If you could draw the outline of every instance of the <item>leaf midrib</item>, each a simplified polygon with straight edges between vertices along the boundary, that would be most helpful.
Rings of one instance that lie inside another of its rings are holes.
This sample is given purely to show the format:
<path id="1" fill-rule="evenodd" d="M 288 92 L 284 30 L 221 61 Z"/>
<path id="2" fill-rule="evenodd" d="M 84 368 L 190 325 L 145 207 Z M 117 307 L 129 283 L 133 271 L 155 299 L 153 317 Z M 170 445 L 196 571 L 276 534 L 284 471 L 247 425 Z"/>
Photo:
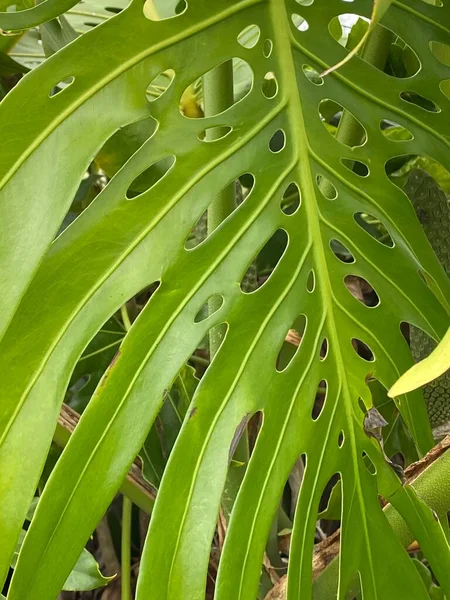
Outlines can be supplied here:
<path id="1" fill-rule="evenodd" d="M 348 426 L 353 468 L 355 477 L 355 484 L 360 505 L 364 507 L 362 491 L 358 468 L 358 453 L 354 429 L 353 412 L 353 406 L 336 324 L 332 299 L 332 287 L 328 272 L 320 225 L 320 221 L 313 176 L 311 171 L 309 141 L 299 93 L 293 56 L 292 41 L 292 34 L 284 0 L 270 0 L 275 42 L 280 54 L 280 62 L 284 67 L 284 75 L 282 83 L 286 86 L 286 92 L 289 99 L 288 104 L 288 111 L 291 116 L 291 131 L 297 135 L 292 142 L 297 145 L 299 179 L 305 186 L 304 202 L 307 219 L 313 242 L 313 251 L 314 262 L 318 267 L 316 276 L 322 280 L 323 285 L 319 286 L 326 315 L 331 346 L 334 350 L 333 354 L 338 374 L 343 386 L 342 398 Z M 368 555 L 372 584 L 375 590 L 376 576 L 371 558 L 370 540 L 367 522 L 363 515 L 361 526 L 367 541 Z M 289 28 L 289 35 L 286 35 L 286 23 Z M 338 404 L 339 396 L 334 400 Z"/>

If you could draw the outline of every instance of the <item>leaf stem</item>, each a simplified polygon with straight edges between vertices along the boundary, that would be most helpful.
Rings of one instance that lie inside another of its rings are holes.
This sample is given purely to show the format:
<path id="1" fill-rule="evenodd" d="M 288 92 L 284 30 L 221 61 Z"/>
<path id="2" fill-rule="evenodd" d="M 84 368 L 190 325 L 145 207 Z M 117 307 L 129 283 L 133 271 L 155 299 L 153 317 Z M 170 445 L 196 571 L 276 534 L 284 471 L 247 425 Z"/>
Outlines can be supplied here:
<path id="1" fill-rule="evenodd" d="M 131 600 L 131 532 L 132 510 L 132 502 L 125 496 L 123 496 L 122 517 L 121 551 L 121 600 Z"/>
<path id="2" fill-rule="evenodd" d="M 132 502 L 127 496 L 123 495 L 122 512 L 121 545 L 121 600 L 131 600 L 131 534 L 132 510 L 133 506 Z M 121 314 L 126 333 L 131 329 L 131 323 L 125 303 L 121 308 Z"/>
<path id="3" fill-rule="evenodd" d="M 203 82 L 204 110 L 205 117 L 212 116 L 223 112 L 233 104 L 234 97 L 233 92 L 233 66 L 232 61 L 228 60 L 204 75 Z M 227 186 L 214 200 L 208 210 L 207 231 L 209 235 L 232 213 L 236 206 L 236 194 L 233 186 Z M 226 329 L 224 325 L 212 328 L 209 335 L 210 359 L 211 361 L 221 345 Z M 206 131 L 206 140 L 211 141 L 219 139 L 227 132 L 227 128 L 215 127 Z M 221 298 L 212 298 L 209 302 L 209 309 L 210 315 L 221 306 Z"/>

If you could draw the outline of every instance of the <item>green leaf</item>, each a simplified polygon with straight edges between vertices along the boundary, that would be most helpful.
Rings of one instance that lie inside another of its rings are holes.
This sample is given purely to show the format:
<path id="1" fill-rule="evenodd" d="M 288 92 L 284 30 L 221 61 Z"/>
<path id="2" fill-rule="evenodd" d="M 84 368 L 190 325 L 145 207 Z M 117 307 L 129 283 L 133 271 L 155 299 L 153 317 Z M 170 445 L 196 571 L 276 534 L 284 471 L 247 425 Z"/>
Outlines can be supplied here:
<path id="1" fill-rule="evenodd" d="M 449 329 L 437 348 L 427 357 L 412 367 L 397 380 L 388 393 L 391 398 L 396 397 L 414 390 L 438 378 L 450 368 L 450 329 Z"/>
<path id="2" fill-rule="evenodd" d="M 51 20 L 62 14 L 78 3 L 79 0 L 45 0 L 35 6 L 22 10 L 7 12 L 0 12 L 0 27 L 4 30 L 17 30 L 29 28 Z"/>
<path id="3" fill-rule="evenodd" d="M 95 589 L 106 585 L 116 577 L 114 576 L 106 577 L 101 574 L 99 567 L 94 557 L 85 549 L 84 549 L 64 585 L 62 590 L 69 591 L 86 591 Z"/>
<path id="4" fill-rule="evenodd" d="M 385 163 L 400 152 L 424 153 L 444 164 L 448 161 L 449 109 L 438 88 L 446 73 L 429 50 L 430 40 L 446 38 L 450 25 L 448 14 L 422 2 L 412 13 L 404 3 L 393 3 L 382 22 L 413 46 L 431 80 L 426 92 L 440 103 L 440 112 L 430 112 L 401 98 L 421 79 L 396 80 L 357 57 L 322 81 L 318 74 L 348 53 L 327 33 L 340 1 L 298 6 L 311 28 L 296 30 L 290 7 L 280 0 L 191 0 L 182 15 L 156 21 L 145 18 L 141 0 L 135 0 L 125 10 L 63 48 L 25 77 L 0 105 L 2 207 L 0 266 L 6 296 L 2 300 L 2 409 L 0 416 L 1 575 L 5 574 L 45 460 L 70 375 L 90 340 L 123 303 L 157 280 L 160 284 L 120 345 L 48 481 L 19 558 L 8 595 L 10 600 L 40 600 L 56 596 L 143 444 L 177 374 L 214 325 L 227 324 L 226 336 L 194 394 L 163 476 L 140 568 L 137 598 L 203 598 L 210 552 L 230 459 L 230 447 L 242 420 L 263 412 L 263 424 L 237 496 L 220 561 L 216 600 L 252 600 L 257 592 L 265 546 L 292 465 L 305 453 L 306 469 L 293 528 L 289 572 L 289 600 L 311 596 L 313 543 L 319 500 L 331 477 L 342 473 L 342 552 L 339 597 L 343 596 L 356 571 L 360 572 L 364 597 L 370 600 L 427 599 L 427 590 L 380 509 L 378 496 L 403 499 L 400 509 L 448 595 L 449 552 L 438 537 L 439 554 L 428 543 L 429 516 L 409 498 L 376 443 L 363 431 L 364 414 L 373 402 L 367 381 L 375 377 L 386 389 L 411 365 L 411 355 L 399 328 L 407 320 L 438 339 L 447 330 L 450 286 L 406 197 L 386 176 Z M 145 119 L 159 123 L 84 212 L 55 239 L 89 164 L 116 132 Z M 246 96 L 223 113 L 203 119 L 182 115 L 179 100 L 200 76 L 235 56 L 249 63 L 254 81 Z M 184 246 L 190 232 L 217 196 L 247 172 L 256 180 L 250 194 L 215 231 L 191 251 Z M 352 113 L 367 131 L 367 142 L 350 147 L 331 135 L 317 114 L 320 101 L 329 99 Z M 254 293 L 244 293 L 239 286 L 247 270 L 279 229 L 287 244 L 271 276 Z M 421 455 L 433 444 L 422 397 L 414 393 L 396 403 Z M 308 323 L 298 351 L 283 371 L 277 371 L 277 359 L 290 327 L 303 314 Z M 367 307 L 343 283 L 348 275 L 362 277 L 375 289 L 379 302 Z M 399 123 L 415 136 L 400 148 L 379 131 L 382 120 Z M 393 244 L 384 245 L 354 218 L 363 213 L 382 223 Z M 169 68 L 176 72 L 172 84 L 152 103 L 145 94 L 152 82 Z M 154 185 L 137 196 L 132 186 L 145 171 L 153 177 L 169 159 L 171 167 Z M 253 48 L 242 47 L 237 38 L 250 24 L 258 24 L 263 35 Z M 295 183 L 302 198 L 296 213 L 283 213 L 283 196 Z M 195 317 L 214 294 L 224 298 L 221 309 L 198 323 Z M 233 128 L 222 140 L 206 141 L 205 128 Z M 328 383 L 320 417 L 313 410 L 320 381 Z M 336 239 L 356 261 L 343 262 L 331 247 Z M 371 165 L 365 178 L 340 160 Z M 53 97 L 48 94 L 70 75 L 74 80 Z M 361 340 L 373 354 L 373 360 L 363 353 L 351 340 Z M 427 273 L 440 297 L 420 279 L 419 270 Z M 370 17 L 371 3 L 363 3 L 360 14 Z M 338 195 L 331 200 L 325 180 Z"/>
<path id="5" fill-rule="evenodd" d="M 99 566 L 94 557 L 84 548 L 81 554 L 66 581 L 62 589 L 66 591 L 86 591 L 95 589 L 107 585 L 116 576 L 107 577 L 103 576 L 100 571 Z M 25 530 L 22 529 L 11 564 L 12 568 L 15 568 L 20 550 L 22 546 L 27 533 Z"/>

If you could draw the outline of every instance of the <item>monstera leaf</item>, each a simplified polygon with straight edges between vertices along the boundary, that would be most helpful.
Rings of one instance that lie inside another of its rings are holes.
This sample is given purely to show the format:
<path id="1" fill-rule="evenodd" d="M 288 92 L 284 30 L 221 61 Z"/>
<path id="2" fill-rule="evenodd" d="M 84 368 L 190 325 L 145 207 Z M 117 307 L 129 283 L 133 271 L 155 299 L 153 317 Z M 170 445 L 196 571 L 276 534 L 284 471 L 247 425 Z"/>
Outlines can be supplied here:
<path id="1" fill-rule="evenodd" d="M 56 596 L 139 451 L 178 372 L 212 328 L 227 329 L 222 344 L 198 386 L 163 475 L 140 568 L 137 599 L 180 600 L 203 599 L 210 549 L 236 432 L 253 414 L 262 413 L 262 425 L 228 524 L 216 585 L 216 600 L 255 599 L 265 545 L 289 472 L 302 454 L 307 462 L 293 526 L 288 578 L 288 600 L 311 597 L 314 532 L 320 498 L 330 479 L 340 473 L 342 495 L 339 599 L 358 573 L 365 599 L 428 599 L 426 586 L 389 525 L 379 503 L 379 494 L 394 503 L 423 549 L 445 595 L 450 596 L 450 558 L 444 534 L 428 508 L 397 478 L 365 421 L 373 399 L 367 383 L 375 379 L 387 389 L 413 362 L 399 324 L 406 321 L 439 339 L 447 329 L 450 286 L 425 237 L 409 199 L 388 178 L 384 165 L 399 155 L 424 154 L 448 167 L 450 124 L 446 81 L 450 71 L 432 49 L 449 43 L 450 15 L 448 8 L 419 0 L 396 0 L 369 41 L 390 44 L 399 36 L 415 53 L 420 68 L 406 79 L 392 77 L 358 56 L 324 79 L 319 74 L 344 59 L 348 52 L 328 33 L 331 21 L 350 8 L 366 19 L 373 12 L 370 0 L 345 4 L 340 0 L 190 0 L 163 14 L 152 1 L 134 0 L 125 10 L 73 41 L 23 78 L 1 104 L 1 232 L 0 236 L 2 385 L 0 420 L 0 575 L 4 579 L 48 450 L 72 370 L 95 333 L 130 298 L 152 283 L 160 282 L 103 377 L 46 486 L 21 551 L 7 600 L 50 600 Z M 142 124 L 149 136 L 75 222 L 55 238 L 90 162 L 116 132 Z M 231 59 L 245 61 L 252 73 L 247 93 L 225 111 L 199 111 L 190 118 L 180 110 L 180 97 L 203 74 Z M 245 177 L 251 192 L 205 240 L 189 249 L 187 241 L 194 227 L 218 196 Z M 420 454 L 433 443 L 420 392 L 395 400 Z M 75 2 L 47 0 L 33 8 L 0 15 L 3 28 L 26 27 L 70 8 Z M 278 265 L 254 292 L 241 289 L 249 265 L 276 238 Z M 305 323 L 298 350 L 286 360 L 281 350 L 287 333 L 299 319 Z M 163 73 L 171 75 L 171 83 L 151 102 L 145 91 Z M 412 135 L 400 142 L 383 134 L 385 122 L 405 128 Z M 195 318 L 212 297 L 222 299 L 207 319 Z M 355 290 L 357 281 L 372 289 L 370 306 Z M 340 121 L 335 137 L 323 116 L 326 109 Z M 243 42 L 247 28 L 257 29 L 256 43 Z M 314 401 L 320 387 L 322 402 Z"/>

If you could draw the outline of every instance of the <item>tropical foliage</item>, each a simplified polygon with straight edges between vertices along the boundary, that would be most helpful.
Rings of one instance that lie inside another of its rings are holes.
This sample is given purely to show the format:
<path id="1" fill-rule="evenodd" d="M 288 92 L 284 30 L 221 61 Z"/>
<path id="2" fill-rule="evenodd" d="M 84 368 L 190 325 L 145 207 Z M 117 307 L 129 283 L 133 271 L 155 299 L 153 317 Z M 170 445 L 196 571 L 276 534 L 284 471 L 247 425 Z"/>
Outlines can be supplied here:
<path id="1" fill-rule="evenodd" d="M 120 490 L 152 516 L 139 560 L 136 599 L 181 600 L 251 600 L 275 594 L 280 577 L 287 571 L 287 600 L 362 597 L 367 600 L 450 598 L 450 556 L 445 501 L 425 504 L 401 469 L 424 455 L 435 445 L 420 390 L 389 399 L 387 391 L 412 364 L 408 330 L 413 325 L 438 342 L 449 328 L 450 284 L 403 187 L 407 175 L 420 163 L 444 190 L 448 178 L 450 127 L 450 7 L 445 0 L 312 0 L 137 0 L 113 2 L 58 0 L 11 5 L 1 0 L 0 76 L 4 98 L 0 106 L 0 268 L 2 287 L 0 318 L 1 393 L 0 428 L 0 576 L 8 600 L 53 600 L 63 588 L 87 590 L 107 583 L 85 547 Z M 318 578 L 311 557 L 340 525 L 339 556 Z M 127 499 L 123 511 L 122 581 L 127 581 L 131 509 Z M 69 440 L 63 417 L 71 408 L 82 415 Z M 132 478 L 138 456 L 146 483 Z M 415 541 L 418 549 L 412 561 L 404 547 Z M 409 533 L 399 538 L 399 519 Z"/>

